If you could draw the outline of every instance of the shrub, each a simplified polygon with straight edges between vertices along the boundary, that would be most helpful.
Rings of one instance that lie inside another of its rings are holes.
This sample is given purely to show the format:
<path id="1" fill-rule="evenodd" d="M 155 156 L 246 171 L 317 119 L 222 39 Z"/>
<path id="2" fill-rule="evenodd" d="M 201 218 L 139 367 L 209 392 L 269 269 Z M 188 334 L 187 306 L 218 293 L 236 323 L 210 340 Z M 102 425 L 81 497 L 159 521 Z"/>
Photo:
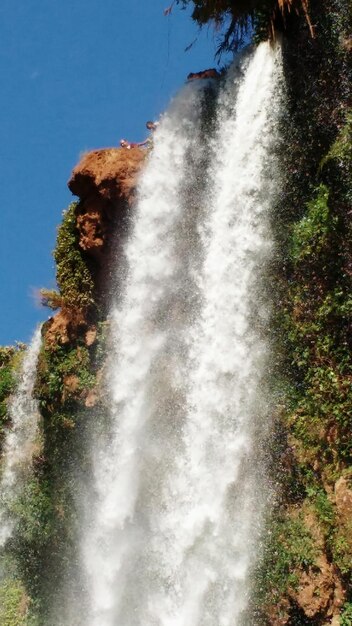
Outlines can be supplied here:
<path id="1" fill-rule="evenodd" d="M 42 306 L 50 307 L 52 310 L 56 310 L 60 308 L 63 304 L 63 299 L 61 295 L 55 290 L 50 290 L 43 288 L 40 291 L 41 302 Z"/>
<path id="2" fill-rule="evenodd" d="M 261 562 L 256 574 L 259 593 L 259 601 L 265 604 L 278 601 L 290 586 L 295 588 L 298 582 L 298 575 L 300 570 L 305 570 L 314 564 L 317 552 L 311 533 L 305 525 L 302 514 L 294 518 L 287 515 L 271 521 L 270 531 L 267 535 Z"/>
<path id="3" fill-rule="evenodd" d="M 347 602 L 344 606 L 342 610 L 342 612 L 340 616 L 340 626 L 352 626 L 352 603 Z"/>
<path id="4" fill-rule="evenodd" d="M 54 253 L 54 257 L 57 265 L 57 281 L 62 299 L 66 305 L 82 308 L 88 308 L 94 304 L 94 282 L 90 271 L 78 244 L 78 232 L 76 226 L 76 216 L 75 211 L 77 203 L 73 202 L 64 213 L 63 221 L 58 230 L 57 243 Z"/>
<path id="5" fill-rule="evenodd" d="M 295 262 L 301 261 L 306 257 L 313 255 L 318 255 L 326 244 L 328 235 L 334 222 L 330 214 L 328 203 L 329 195 L 329 191 L 325 184 L 321 184 L 317 190 L 315 198 L 307 204 L 307 211 L 303 218 L 293 227 L 290 252 L 292 260 Z"/>
<path id="6" fill-rule="evenodd" d="M 15 579 L 5 579 L 0 585 L 0 620 L 1 626 L 35 626 L 34 620 L 29 615 L 30 600 L 29 599 L 24 588 L 19 580 Z"/>

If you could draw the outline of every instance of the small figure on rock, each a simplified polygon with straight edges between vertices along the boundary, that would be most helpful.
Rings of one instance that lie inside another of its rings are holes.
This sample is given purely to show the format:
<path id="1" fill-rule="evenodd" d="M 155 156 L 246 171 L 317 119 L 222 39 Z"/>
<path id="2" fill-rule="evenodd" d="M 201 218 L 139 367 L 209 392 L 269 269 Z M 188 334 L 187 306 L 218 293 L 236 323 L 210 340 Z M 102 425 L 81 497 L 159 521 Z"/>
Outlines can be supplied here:
<path id="1" fill-rule="evenodd" d="M 123 148 L 129 149 L 133 148 L 138 147 L 138 148 L 146 146 L 149 144 L 149 139 L 144 140 L 146 141 L 140 142 L 129 142 L 125 139 L 121 139 L 120 142 L 120 146 Z"/>

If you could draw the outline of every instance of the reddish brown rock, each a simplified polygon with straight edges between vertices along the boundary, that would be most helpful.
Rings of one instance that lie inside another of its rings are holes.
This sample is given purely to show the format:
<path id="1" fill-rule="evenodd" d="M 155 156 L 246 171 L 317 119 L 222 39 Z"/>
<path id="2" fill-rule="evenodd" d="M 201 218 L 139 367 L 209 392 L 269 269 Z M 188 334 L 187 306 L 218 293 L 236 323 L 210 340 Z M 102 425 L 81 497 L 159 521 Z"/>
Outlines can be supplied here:
<path id="1" fill-rule="evenodd" d="M 70 375 L 65 376 L 63 380 L 64 387 L 67 389 L 69 393 L 75 393 L 77 390 L 79 386 L 79 380 L 78 376 L 74 374 L 70 374 Z"/>
<path id="2" fill-rule="evenodd" d="M 21 594 L 21 596 L 18 609 L 19 615 L 25 619 L 29 612 L 31 601 L 29 597 L 24 590 Z"/>
<path id="3" fill-rule="evenodd" d="M 93 326 L 89 328 L 85 334 L 85 345 L 88 347 L 92 346 L 95 342 L 97 337 L 97 330 L 95 326 Z"/>
<path id="4" fill-rule="evenodd" d="M 106 278 L 110 274 L 111 246 L 115 234 L 123 236 L 125 229 L 125 217 L 129 206 L 133 203 L 138 175 L 147 153 L 138 147 L 130 150 L 115 148 L 96 150 L 85 154 L 73 171 L 68 184 L 71 191 L 79 197 L 80 201 L 76 209 L 77 221 L 77 226 L 79 233 L 79 245 L 93 261 L 94 265 L 92 269 L 95 273 L 98 290 L 104 292 Z M 103 267 L 104 275 L 99 274 Z"/>
<path id="5" fill-rule="evenodd" d="M 136 178 L 141 168 L 141 164 L 145 158 L 146 152 L 138 148 L 134 148 L 130 150 L 126 150 L 119 148 L 112 148 L 92 151 L 85 154 L 73 171 L 70 179 L 68 185 L 73 194 L 77 196 L 82 200 L 86 200 L 90 196 L 94 196 L 98 195 L 102 198 L 111 201 L 122 199 L 130 200 L 134 193 L 136 182 Z"/>
<path id="6" fill-rule="evenodd" d="M 80 234 L 79 244 L 81 248 L 92 256 L 97 258 L 103 250 L 107 234 L 109 220 L 109 202 L 98 196 L 92 196 L 89 200 L 82 202 L 77 211 L 81 211 L 77 216 L 77 227 Z"/>
<path id="7" fill-rule="evenodd" d="M 305 513 L 305 525 L 309 530 L 314 540 L 314 545 L 319 552 L 315 559 L 315 563 L 306 570 L 297 571 L 298 579 L 298 583 L 297 587 L 290 589 L 289 596 L 303 611 L 308 618 L 313 618 L 318 615 L 323 614 L 330 618 L 338 614 L 345 600 L 345 595 L 339 577 L 335 568 L 329 561 L 326 554 L 324 535 L 315 514 L 309 508 Z"/>
<path id="8" fill-rule="evenodd" d="M 64 387 L 62 395 L 62 401 L 65 402 L 65 400 L 71 396 L 75 396 L 79 388 L 79 381 L 80 383 L 78 376 L 74 374 L 70 374 L 63 377 L 63 383 Z"/>
<path id="9" fill-rule="evenodd" d="M 307 572 L 301 572 L 297 589 L 290 592 L 291 597 L 304 612 L 307 617 L 313 617 L 321 612 L 326 613 L 327 609 L 331 603 L 334 595 L 334 578 L 331 565 L 327 561 L 323 554 L 317 558 L 314 568 L 310 567 Z"/>
<path id="10" fill-rule="evenodd" d="M 218 72 L 215 68 L 211 68 L 209 69 L 194 73 L 192 72 L 187 76 L 187 80 L 192 81 L 192 80 L 201 79 L 218 79 L 220 78 L 220 74 Z"/>
<path id="11" fill-rule="evenodd" d="M 290 607 L 290 603 L 287 598 L 283 598 L 276 604 L 266 608 L 266 612 L 270 625 L 271 626 L 285 626 L 289 623 L 290 617 L 289 613 Z"/>
<path id="12" fill-rule="evenodd" d="M 129 150 L 112 148 L 93 151 L 85 154 L 74 170 L 68 184 L 70 190 L 81 199 L 76 208 L 77 227 L 79 234 L 79 246 L 86 253 L 96 288 L 95 298 L 104 307 L 105 297 L 111 282 L 115 258 L 126 231 L 126 213 L 134 198 L 138 175 L 146 156 L 146 151 L 136 148 Z M 89 329 L 89 323 L 85 316 L 88 313 L 74 308 L 64 307 L 46 323 L 45 340 L 48 347 L 58 344 L 64 345 L 74 341 L 86 333 L 85 342 L 88 347 L 93 344 L 96 338 L 96 329 Z"/>
<path id="13" fill-rule="evenodd" d="M 76 340 L 79 335 L 87 329 L 87 323 L 84 314 L 81 310 L 72 308 L 68 309 L 64 307 L 58 313 L 47 321 L 45 327 L 45 341 L 48 348 L 52 347 L 58 344 L 63 345 L 67 344 Z"/>

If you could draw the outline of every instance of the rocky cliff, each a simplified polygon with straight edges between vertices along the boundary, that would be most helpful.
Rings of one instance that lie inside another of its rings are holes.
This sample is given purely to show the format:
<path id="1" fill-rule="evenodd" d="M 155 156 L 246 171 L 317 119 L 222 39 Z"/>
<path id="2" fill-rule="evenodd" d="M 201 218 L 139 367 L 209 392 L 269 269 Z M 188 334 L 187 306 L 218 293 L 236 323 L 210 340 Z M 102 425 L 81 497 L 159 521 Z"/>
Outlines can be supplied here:
<path id="1" fill-rule="evenodd" d="M 81 445 L 91 425 L 103 418 L 105 412 L 102 373 L 105 359 L 106 315 L 109 299 L 110 267 L 128 230 L 130 209 L 134 198 L 137 178 L 148 152 L 135 148 L 97 150 L 86 154 L 75 168 L 69 181 L 69 187 L 78 198 L 64 213 L 54 253 L 57 266 L 58 291 L 43 290 L 43 303 L 58 310 L 42 327 L 43 342 L 39 362 L 35 394 L 39 402 L 42 419 L 42 445 L 33 461 L 33 477 L 16 505 L 17 528 L 14 538 L 8 543 L 5 557 L 9 574 L 0 585 L 0 622 L 5 626 L 49 624 L 53 588 L 58 602 L 65 602 L 65 591 L 62 587 L 63 576 L 74 563 L 78 511 L 74 493 L 78 488 L 76 467 L 86 468 L 88 463 Z M 2 348 L 0 354 L 0 398 L 1 438 L 9 423 L 7 417 L 7 402 L 16 385 L 16 371 L 24 347 L 20 345 L 16 348 Z"/>
<path id="2" fill-rule="evenodd" d="M 275 447 L 271 461 L 277 495 L 275 506 L 267 524 L 260 563 L 253 575 L 254 600 L 246 623 L 261 626 L 352 625 L 352 555 L 351 340 L 351 314 L 350 297 L 352 272 L 351 229 L 351 135 L 352 123 L 349 88 L 351 41 L 347 27 L 348 3 L 311 0 L 308 21 L 306 10 L 288 12 L 286 3 L 283 41 L 287 106 L 282 122 L 282 143 L 280 149 L 283 177 L 281 194 L 272 219 L 276 242 L 276 255 L 269 277 L 275 312 L 272 321 L 276 358 L 271 375 L 277 406 L 275 417 Z M 18 563 L 15 577 L 1 586 L 0 595 L 14 621 L 4 621 L 4 626 L 16 626 L 24 623 L 48 626 L 48 600 L 55 587 L 58 603 L 66 601 L 62 581 L 66 570 L 74 567 L 78 512 L 75 498 L 77 467 L 84 473 L 89 463 L 82 444 L 91 428 L 105 416 L 104 389 L 105 338 L 108 332 L 107 314 L 113 262 L 127 233 L 137 178 L 148 153 L 138 148 L 97 150 L 86 154 L 74 170 L 68 184 L 77 199 L 64 214 L 55 249 L 58 292 L 43 291 L 43 302 L 58 310 L 44 326 L 36 389 L 43 420 L 43 446 L 36 460 L 34 477 L 18 505 L 18 531 L 8 550 L 7 558 Z M 0 353 L 0 404 L 2 428 L 6 428 L 6 401 L 14 386 L 13 372 L 22 350 L 7 349 Z M 263 13 L 257 15 L 257 38 L 262 35 Z"/>
<path id="3" fill-rule="evenodd" d="M 113 148 L 93 151 L 85 154 L 73 171 L 68 185 L 73 194 L 80 199 L 70 206 L 59 229 L 55 259 L 57 263 L 57 282 L 60 290 L 59 297 L 55 300 L 62 310 L 46 324 L 46 341 L 54 345 L 57 340 L 62 344 L 68 343 L 89 329 L 90 321 L 98 315 L 104 315 L 108 299 L 108 289 L 112 279 L 111 272 L 111 263 L 115 255 L 119 253 L 120 245 L 128 229 L 128 216 L 134 197 L 137 177 L 147 152 L 136 147 L 130 150 Z M 44 298 L 53 300 L 53 294 L 44 291 Z"/>
<path id="4" fill-rule="evenodd" d="M 294 13 L 288 21 L 283 41 L 287 104 L 282 126 L 282 196 L 275 212 L 274 230 L 277 242 L 277 260 L 272 275 L 277 291 L 273 321 L 277 343 L 279 408 L 277 418 L 276 451 L 273 461 L 281 487 L 275 513 L 270 522 L 258 583 L 260 603 L 258 624 L 340 624 L 346 626 L 352 619 L 351 589 L 352 575 L 352 524 L 349 511 L 352 488 L 351 448 L 350 443 L 352 406 L 351 385 L 351 316 L 350 304 L 352 255 L 350 210 L 351 204 L 351 117 L 349 84 L 351 63 L 348 25 L 344 18 L 348 13 L 347 3 L 311 2 L 309 10 L 315 33 L 311 39 L 307 25 Z"/>

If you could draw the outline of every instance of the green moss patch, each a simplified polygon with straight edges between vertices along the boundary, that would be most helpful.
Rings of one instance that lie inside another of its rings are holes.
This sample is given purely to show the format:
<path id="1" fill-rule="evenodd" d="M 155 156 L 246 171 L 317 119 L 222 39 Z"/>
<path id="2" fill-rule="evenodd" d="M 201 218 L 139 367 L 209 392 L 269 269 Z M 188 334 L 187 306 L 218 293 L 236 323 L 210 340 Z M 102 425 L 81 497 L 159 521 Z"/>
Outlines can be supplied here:
<path id="1" fill-rule="evenodd" d="M 78 231 L 76 225 L 76 211 L 77 202 L 73 202 L 63 214 L 63 220 L 58 230 L 57 242 L 54 254 L 57 267 L 57 282 L 63 302 L 67 305 L 84 309 L 91 307 L 94 303 L 94 282 L 83 253 L 78 244 L 79 238 Z M 49 299 L 50 304 L 54 301 L 55 308 L 58 303 L 57 297 L 53 299 L 52 293 Z"/>
<path id="2" fill-rule="evenodd" d="M 25 590 L 21 583 L 18 579 L 5 579 L 0 585 L 0 620 L 1 626 L 36 626 L 35 618 L 30 616 L 30 600 L 27 595 Z"/>

